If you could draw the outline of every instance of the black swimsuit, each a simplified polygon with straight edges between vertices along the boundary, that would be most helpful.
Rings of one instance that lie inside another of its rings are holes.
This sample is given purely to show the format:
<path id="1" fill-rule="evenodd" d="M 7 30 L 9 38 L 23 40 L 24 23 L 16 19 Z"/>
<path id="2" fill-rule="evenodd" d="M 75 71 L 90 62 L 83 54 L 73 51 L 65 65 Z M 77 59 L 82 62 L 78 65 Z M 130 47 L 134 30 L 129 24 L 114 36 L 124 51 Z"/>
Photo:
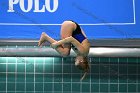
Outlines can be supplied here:
<path id="1" fill-rule="evenodd" d="M 79 41 L 80 43 L 84 42 L 82 41 L 86 39 L 86 38 L 82 33 L 80 26 L 76 23 L 77 22 L 71 21 L 75 23 L 77 27 L 76 28 L 73 32 L 72 35 L 72 37 Z"/>
<path id="2" fill-rule="evenodd" d="M 80 26 L 75 22 L 71 20 L 69 20 L 75 23 L 77 27 L 76 28 L 73 32 L 72 35 L 73 39 L 74 38 L 81 43 L 84 42 L 82 41 L 86 39 L 86 38 L 82 33 Z M 78 50 L 77 49 L 72 43 L 72 47 L 74 50 Z"/>

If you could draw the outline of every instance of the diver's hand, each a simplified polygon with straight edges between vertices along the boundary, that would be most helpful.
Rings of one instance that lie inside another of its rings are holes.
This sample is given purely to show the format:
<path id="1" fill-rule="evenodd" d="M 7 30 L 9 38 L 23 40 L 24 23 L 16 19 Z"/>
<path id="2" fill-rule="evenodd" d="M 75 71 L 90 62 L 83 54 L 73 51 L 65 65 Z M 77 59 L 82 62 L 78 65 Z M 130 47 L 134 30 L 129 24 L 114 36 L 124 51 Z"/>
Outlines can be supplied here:
<path id="1" fill-rule="evenodd" d="M 50 45 L 50 46 L 54 49 L 58 47 L 57 42 L 55 42 Z"/>

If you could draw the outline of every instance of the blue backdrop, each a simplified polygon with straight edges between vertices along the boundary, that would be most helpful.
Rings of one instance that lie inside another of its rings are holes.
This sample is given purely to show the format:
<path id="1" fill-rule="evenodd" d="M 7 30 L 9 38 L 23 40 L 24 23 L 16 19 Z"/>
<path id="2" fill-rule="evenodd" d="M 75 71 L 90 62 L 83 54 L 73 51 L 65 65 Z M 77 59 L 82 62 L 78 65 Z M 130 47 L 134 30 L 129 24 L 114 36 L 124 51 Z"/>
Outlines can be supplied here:
<path id="1" fill-rule="evenodd" d="M 59 35 L 61 24 L 62 22 L 66 20 L 73 20 L 80 24 L 89 39 L 114 38 L 140 38 L 140 22 L 137 20 L 140 20 L 140 12 L 138 12 L 139 7 L 140 5 L 140 1 L 138 0 L 0 0 L 0 38 L 5 39 L 39 39 L 41 33 L 44 32 L 48 33 L 51 37 L 58 39 L 60 38 L 60 33 Z M 41 12 L 37 12 L 37 5 L 40 8 L 38 9 L 43 11 Z M 8 2 L 13 2 L 11 3 Z"/>

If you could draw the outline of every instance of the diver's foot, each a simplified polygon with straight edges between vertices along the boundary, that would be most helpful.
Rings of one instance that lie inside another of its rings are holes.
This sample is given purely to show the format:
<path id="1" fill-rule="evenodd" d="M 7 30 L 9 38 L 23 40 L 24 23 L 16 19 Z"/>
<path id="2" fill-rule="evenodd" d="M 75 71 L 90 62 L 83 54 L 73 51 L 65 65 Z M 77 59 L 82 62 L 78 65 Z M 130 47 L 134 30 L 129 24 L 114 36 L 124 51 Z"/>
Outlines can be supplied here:
<path id="1" fill-rule="evenodd" d="M 38 41 L 38 46 L 42 46 L 45 42 L 46 40 L 45 36 L 46 38 L 46 33 L 44 32 L 42 32 L 39 42 Z"/>

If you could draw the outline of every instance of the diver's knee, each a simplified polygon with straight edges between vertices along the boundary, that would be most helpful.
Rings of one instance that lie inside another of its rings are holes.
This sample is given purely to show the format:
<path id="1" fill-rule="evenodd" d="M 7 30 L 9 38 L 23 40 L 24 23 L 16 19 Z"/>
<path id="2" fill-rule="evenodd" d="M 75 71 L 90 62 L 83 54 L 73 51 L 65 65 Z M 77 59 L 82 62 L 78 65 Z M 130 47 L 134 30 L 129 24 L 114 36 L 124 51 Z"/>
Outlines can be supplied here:
<path id="1" fill-rule="evenodd" d="M 62 26 L 66 26 L 66 25 L 70 26 L 74 26 L 76 24 L 74 22 L 70 21 L 64 21 L 62 24 Z"/>

